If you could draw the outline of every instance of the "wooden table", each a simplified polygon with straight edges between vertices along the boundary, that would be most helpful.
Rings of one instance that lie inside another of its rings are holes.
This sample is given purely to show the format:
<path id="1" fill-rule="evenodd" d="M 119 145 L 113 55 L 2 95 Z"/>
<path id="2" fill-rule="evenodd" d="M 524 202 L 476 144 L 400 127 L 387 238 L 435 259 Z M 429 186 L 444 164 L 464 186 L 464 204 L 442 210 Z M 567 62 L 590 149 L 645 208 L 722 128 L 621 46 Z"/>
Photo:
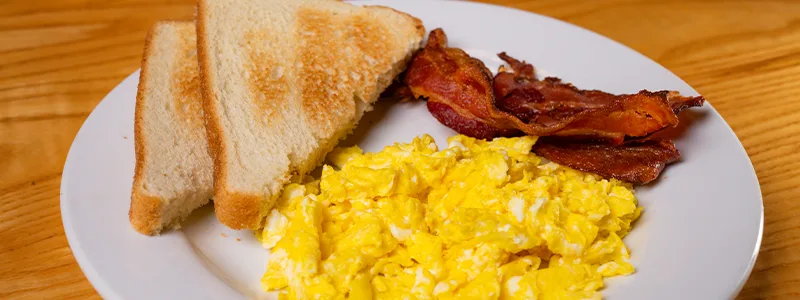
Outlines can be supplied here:
<path id="1" fill-rule="evenodd" d="M 139 67 L 145 33 L 154 22 L 161 19 L 190 19 L 194 10 L 193 1 L 157 0 L 140 1 L 126 0 L 113 1 L 69 0 L 47 1 L 22 0 L 0 2 L 0 267 L 0 298 L 99 298 L 76 264 L 64 236 L 59 207 L 59 188 L 62 169 L 69 146 L 82 123 L 98 102 L 119 82 Z M 800 1 L 658 1 L 625 0 L 605 1 L 539 1 L 495 0 L 489 1 L 554 17 L 587 28 L 625 44 L 662 64 L 692 85 L 715 106 L 739 136 L 755 167 L 762 187 L 766 218 L 761 252 L 751 277 L 740 295 L 742 299 L 800 298 L 800 178 L 800 132 Z"/>

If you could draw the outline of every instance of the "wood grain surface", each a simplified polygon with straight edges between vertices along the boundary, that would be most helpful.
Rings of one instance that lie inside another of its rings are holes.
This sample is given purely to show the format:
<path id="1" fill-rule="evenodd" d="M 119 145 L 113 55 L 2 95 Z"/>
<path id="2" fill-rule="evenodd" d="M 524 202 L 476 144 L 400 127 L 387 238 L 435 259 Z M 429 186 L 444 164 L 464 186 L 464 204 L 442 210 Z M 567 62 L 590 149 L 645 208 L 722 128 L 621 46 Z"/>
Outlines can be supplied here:
<path id="1" fill-rule="evenodd" d="M 62 168 L 70 145 L 81 124 L 95 106 L 113 87 L 139 67 L 146 30 L 156 21 L 162 19 L 190 19 L 194 11 L 193 1 L 157 0 L 68 0 L 46 1 L 24 0 L 20 1 L 0 1 L 0 267 L 0 298 L 38 299 L 99 298 L 76 264 L 65 238 L 59 208 L 59 191 Z M 763 193 L 766 218 L 761 252 L 753 272 L 739 299 L 798 299 L 800 295 L 800 184 L 800 95 L 800 1 L 650 1 L 628 0 L 600 1 L 534 1 L 496 0 L 491 2 L 547 15 L 587 28 L 625 44 L 662 64 L 693 86 L 717 108 L 742 141 L 756 169 Z M 525 29 L 516 29 L 523 38 Z"/>

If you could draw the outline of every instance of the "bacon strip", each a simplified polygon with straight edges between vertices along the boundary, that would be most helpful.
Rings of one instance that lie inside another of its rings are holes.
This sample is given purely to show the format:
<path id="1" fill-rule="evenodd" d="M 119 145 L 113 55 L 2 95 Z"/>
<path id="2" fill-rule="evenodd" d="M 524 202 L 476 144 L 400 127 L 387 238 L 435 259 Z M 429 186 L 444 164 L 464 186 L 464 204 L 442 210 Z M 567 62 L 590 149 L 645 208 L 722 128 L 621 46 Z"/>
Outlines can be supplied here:
<path id="1" fill-rule="evenodd" d="M 499 53 L 500 58 L 504 60 L 514 69 L 510 72 L 501 70 L 494 79 L 494 89 L 497 107 L 519 119 L 524 123 L 520 129 L 530 135 L 546 135 L 569 136 L 586 140 L 604 140 L 613 144 L 621 144 L 626 137 L 633 138 L 645 137 L 664 128 L 676 126 L 678 122 L 677 113 L 688 107 L 702 105 L 704 99 L 700 97 L 682 97 L 678 92 L 666 91 L 651 92 L 643 90 L 636 94 L 615 95 L 597 90 L 581 90 L 557 78 L 549 77 L 541 81 L 535 79 L 534 69 L 531 65 L 517 60 L 504 53 Z M 554 132 L 539 132 L 540 126 L 549 126 L 560 123 L 561 128 Z"/>
<path id="2" fill-rule="evenodd" d="M 481 61 L 471 57 L 461 49 L 448 47 L 446 34 L 440 28 L 431 32 L 426 47 L 416 55 L 407 71 L 405 82 L 415 97 L 428 98 L 430 112 L 441 122 L 462 134 L 483 138 L 518 135 L 520 131 L 533 136 L 565 136 L 585 140 L 601 140 L 614 144 L 622 144 L 627 137 L 640 138 L 662 129 L 675 126 L 678 122 L 676 112 L 691 106 L 702 105 L 703 97 L 682 97 L 676 92 L 664 91 L 654 92 L 644 91 L 630 95 L 615 95 L 595 90 L 581 90 L 556 78 L 536 80 L 533 66 L 502 53 L 498 55 L 512 67 L 513 71 L 502 70 L 494 79 Z"/>
<path id="3" fill-rule="evenodd" d="M 654 132 L 677 125 L 679 111 L 704 104 L 704 97 L 684 97 L 673 91 L 650 92 L 643 90 L 635 94 L 616 95 L 596 90 L 581 90 L 556 78 L 536 79 L 534 66 L 503 53 L 498 54 L 511 68 L 502 67 L 494 78 L 481 61 L 471 57 L 461 49 L 448 47 L 446 34 L 439 28 L 430 33 L 427 45 L 415 56 L 406 72 L 404 81 L 415 98 L 427 98 L 427 108 L 437 120 L 461 134 L 483 139 L 524 134 L 543 137 L 553 136 L 559 139 L 541 139 L 534 149 L 536 153 L 551 160 L 577 169 L 641 184 L 654 180 L 667 164 L 676 160 L 681 156 L 670 140 L 647 140 Z"/>
<path id="4" fill-rule="evenodd" d="M 416 54 L 407 72 L 404 80 L 415 97 L 423 97 L 428 99 L 428 108 L 435 118 L 445 125 L 462 134 L 478 138 L 488 139 L 499 136 L 517 135 L 520 131 L 510 125 L 502 118 L 495 117 L 496 108 L 492 107 L 493 99 L 492 80 L 491 73 L 480 60 L 471 57 L 462 50 L 457 48 L 447 48 L 447 36 L 440 28 L 431 32 L 425 48 Z"/>
<path id="5" fill-rule="evenodd" d="M 680 154 L 671 140 L 651 140 L 640 143 L 613 146 L 605 144 L 587 143 L 573 143 L 543 138 L 537 141 L 533 148 L 535 153 L 551 161 L 579 170 L 638 184 L 646 184 L 656 179 L 663 170 L 667 164 L 680 160 Z"/>

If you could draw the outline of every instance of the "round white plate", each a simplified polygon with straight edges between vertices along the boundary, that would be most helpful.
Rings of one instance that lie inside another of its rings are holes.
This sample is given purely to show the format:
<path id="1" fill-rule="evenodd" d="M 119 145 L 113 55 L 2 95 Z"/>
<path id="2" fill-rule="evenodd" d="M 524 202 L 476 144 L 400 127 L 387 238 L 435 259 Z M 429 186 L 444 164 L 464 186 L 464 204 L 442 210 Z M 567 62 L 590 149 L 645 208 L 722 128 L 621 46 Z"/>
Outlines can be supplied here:
<path id="1" fill-rule="evenodd" d="M 141 236 L 131 228 L 127 218 L 134 163 L 133 130 L 134 106 L 139 72 L 128 77 L 107 96 L 90 115 L 74 140 L 63 171 L 61 205 L 64 228 L 74 255 L 87 277 L 103 297 L 113 299 L 228 299 L 270 297 L 261 291 L 259 280 L 265 269 L 268 254 L 257 242 L 250 231 L 232 231 L 218 223 L 209 205 L 193 214 L 182 230 L 153 237 Z M 711 105 L 683 112 L 680 129 L 684 132 L 676 142 L 684 160 L 668 167 L 656 183 L 636 189 L 644 213 L 625 242 L 630 246 L 636 274 L 609 279 L 603 294 L 609 299 L 721 299 L 734 297 L 749 275 L 759 249 L 763 224 L 763 209 L 759 184 L 747 155 L 732 131 Z M 642 55 L 611 40 L 569 24 L 527 12 L 477 3 L 407 0 L 358 2 L 391 6 L 421 18 L 429 31 L 440 26 L 447 32 L 452 46 L 461 48 L 484 61 L 490 69 L 496 69 L 501 61 L 494 55 L 502 51 L 533 63 L 540 75 L 557 76 L 584 89 L 598 89 L 615 93 L 634 93 L 640 90 L 677 90 L 686 95 L 696 95 L 695 91 L 672 73 Z M 411 140 L 414 136 L 429 132 L 441 143 L 453 133 L 430 116 L 423 103 L 398 103 L 382 102 L 375 111 L 368 114 L 355 133 L 346 143 L 359 145 L 367 151 L 376 151 L 394 142 Z"/>

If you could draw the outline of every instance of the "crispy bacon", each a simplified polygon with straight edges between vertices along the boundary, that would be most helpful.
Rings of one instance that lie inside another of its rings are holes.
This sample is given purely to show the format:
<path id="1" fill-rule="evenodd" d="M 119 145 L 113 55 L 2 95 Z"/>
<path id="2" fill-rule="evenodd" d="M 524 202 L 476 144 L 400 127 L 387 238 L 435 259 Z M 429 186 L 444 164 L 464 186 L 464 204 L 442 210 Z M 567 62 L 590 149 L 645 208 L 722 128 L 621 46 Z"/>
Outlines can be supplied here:
<path id="1" fill-rule="evenodd" d="M 416 54 L 405 76 L 405 82 L 415 97 L 424 97 L 428 99 L 427 107 L 435 118 L 445 125 L 462 134 L 478 138 L 488 139 L 499 136 L 516 135 L 519 131 L 506 123 L 502 118 L 495 118 L 492 109 L 497 110 L 491 105 L 493 101 L 492 80 L 491 73 L 480 60 L 474 59 L 459 48 L 447 48 L 447 37 L 442 29 L 436 29 L 431 32 L 425 48 Z"/>
<path id="2" fill-rule="evenodd" d="M 543 137 L 553 136 L 559 139 L 543 139 L 536 147 L 538 153 L 547 158 L 574 168 L 637 183 L 646 183 L 656 178 L 665 165 L 678 159 L 679 154 L 671 142 L 662 140 L 648 141 L 650 135 L 665 128 L 677 126 L 677 114 L 683 109 L 704 104 L 704 97 L 684 97 L 673 91 L 650 92 L 643 90 L 635 94 L 616 95 L 596 90 L 581 90 L 556 78 L 550 77 L 537 81 L 534 66 L 503 53 L 498 54 L 510 67 L 502 67 L 494 78 L 481 61 L 471 57 L 461 49 L 448 47 L 446 34 L 439 28 L 430 33 L 427 45 L 416 54 L 407 70 L 404 81 L 415 98 L 426 98 L 428 109 L 437 120 L 461 134 L 483 139 L 524 134 Z"/>
<path id="3" fill-rule="evenodd" d="M 439 121 L 463 134 L 482 138 L 515 135 L 520 131 L 532 136 L 566 136 L 586 140 L 602 140 L 614 144 L 622 144 L 626 137 L 637 138 L 646 136 L 661 129 L 678 125 L 676 112 L 687 107 L 701 105 L 703 97 L 682 97 L 676 92 L 663 91 L 655 92 L 644 91 L 629 95 L 615 95 L 595 90 L 581 90 L 556 78 L 536 80 L 533 66 L 502 53 L 498 55 L 507 62 L 514 71 L 510 72 L 503 70 L 494 78 L 481 61 L 471 57 L 461 49 L 448 47 L 446 34 L 440 28 L 431 32 L 427 46 L 416 55 L 407 71 L 405 82 L 415 97 L 428 98 L 430 111 Z"/>
<path id="4" fill-rule="evenodd" d="M 677 92 L 665 91 L 651 92 L 644 90 L 636 94 L 616 95 L 596 90 L 581 90 L 556 78 L 551 77 L 536 81 L 533 66 L 515 59 L 504 53 L 499 53 L 500 58 L 506 61 L 512 68 L 511 72 L 501 70 L 494 79 L 494 89 L 497 107 L 519 119 L 524 123 L 520 129 L 533 136 L 541 126 L 563 125 L 557 131 L 538 135 L 568 136 L 588 140 L 604 140 L 614 144 L 621 144 L 627 137 L 634 138 L 643 137 L 665 128 L 676 126 L 678 122 L 677 113 L 688 107 L 702 105 L 703 97 L 683 97 Z"/>
<path id="5" fill-rule="evenodd" d="M 631 143 L 623 145 L 614 146 L 606 144 L 571 142 L 560 141 L 546 138 L 540 138 L 532 149 L 536 154 L 546 158 L 551 161 L 579 170 L 594 173 L 606 177 L 610 177 L 637 184 L 646 184 L 656 179 L 667 164 L 680 160 L 680 154 L 671 141 L 667 140 L 650 140 L 639 143 Z"/>
<path id="6" fill-rule="evenodd" d="M 462 134 L 481 139 L 490 139 L 496 137 L 508 137 L 521 135 L 521 131 L 514 129 L 497 128 L 477 118 L 471 117 L 468 112 L 461 114 L 452 107 L 446 104 L 435 101 L 427 101 L 427 107 L 430 113 L 442 124 Z"/>
<path id="7" fill-rule="evenodd" d="M 677 115 L 682 111 L 689 108 L 694 107 L 699 107 L 703 105 L 705 101 L 704 97 L 700 96 L 693 97 L 689 97 L 681 96 L 679 92 L 675 91 L 666 91 L 666 97 L 673 111 Z"/>

